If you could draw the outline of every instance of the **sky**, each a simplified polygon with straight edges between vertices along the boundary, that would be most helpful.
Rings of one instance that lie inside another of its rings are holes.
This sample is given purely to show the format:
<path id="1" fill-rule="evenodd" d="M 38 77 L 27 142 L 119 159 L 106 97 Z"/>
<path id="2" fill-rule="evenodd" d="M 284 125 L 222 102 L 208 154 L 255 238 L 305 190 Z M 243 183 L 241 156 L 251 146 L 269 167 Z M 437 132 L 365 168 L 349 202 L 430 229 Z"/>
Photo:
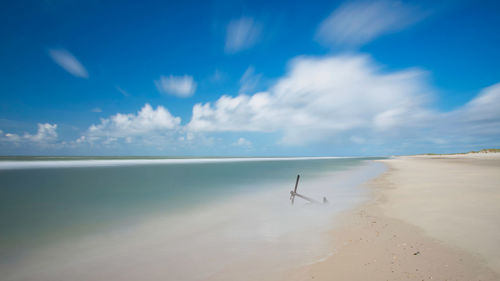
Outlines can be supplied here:
<path id="1" fill-rule="evenodd" d="M 0 155 L 104 155 L 221 156 L 375 156 L 423 153 L 448 153 L 500 147 L 500 2 L 496 1 L 212 1 L 132 1 L 66 0 L 24 1 L 2 1 L 0 10 Z"/>

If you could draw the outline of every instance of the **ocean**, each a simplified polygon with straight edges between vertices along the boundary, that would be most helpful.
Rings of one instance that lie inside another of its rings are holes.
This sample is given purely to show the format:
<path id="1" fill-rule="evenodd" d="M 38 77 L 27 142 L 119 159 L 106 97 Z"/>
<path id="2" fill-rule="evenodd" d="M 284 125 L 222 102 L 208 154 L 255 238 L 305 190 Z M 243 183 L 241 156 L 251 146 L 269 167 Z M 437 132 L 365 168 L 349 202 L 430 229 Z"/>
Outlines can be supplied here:
<path id="1" fill-rule="evenodd" d="M 163 158 L 117 157 L 113 158 L 71 157 L 34 157 L 30 158 L 4 158 L 0 160 L 0 270 L 5 280 L 206 280 L 229 280 L 235 277 L 228 273 L 237 270 L 251 281 L 281 270 L 292 264 L 306 264 L 332 254 L 324 244 L 329 240 L 325 237 L 337 214 L 358 204 L 366 198 L 368 192 L 360 185 L 380 174 L 384 169 L 382 164 L 371 161 L 378 158 L 297 157 L 293 158 Z M 290 205 L 290 191 L 294 186 L 297 173 L 301 176 L 298 192 L 319 201 L 326 197 L 329 204 L 310 204 L 297 197 L 294 205 Z"/>

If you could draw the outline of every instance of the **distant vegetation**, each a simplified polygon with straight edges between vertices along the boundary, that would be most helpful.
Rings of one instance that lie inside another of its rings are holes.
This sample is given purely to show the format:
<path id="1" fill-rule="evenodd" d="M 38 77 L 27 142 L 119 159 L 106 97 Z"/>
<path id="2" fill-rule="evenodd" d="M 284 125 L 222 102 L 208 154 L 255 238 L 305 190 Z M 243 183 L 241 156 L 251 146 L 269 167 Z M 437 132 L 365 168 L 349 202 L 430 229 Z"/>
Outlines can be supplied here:
<path id="1" fill-rule="evenodd" d="M 500 149 L 495 148 L 491 148 L 489 149 L 483 149 L 479 151 L 471 151 L 471 153 L 498 153 L 500 152 Z"/>
<path id="2" fill-rule="evenodd" d="M 472 151 L 460 153 L 452 153 L 444 154 L 430 153 L 420 154 L 423 155 L 446 155 L 461 154 L 478 153 L 500 153 L 500 149 L 496 148 L 491 148 L 487 149 L 482 149 L 478 151 Z"/>

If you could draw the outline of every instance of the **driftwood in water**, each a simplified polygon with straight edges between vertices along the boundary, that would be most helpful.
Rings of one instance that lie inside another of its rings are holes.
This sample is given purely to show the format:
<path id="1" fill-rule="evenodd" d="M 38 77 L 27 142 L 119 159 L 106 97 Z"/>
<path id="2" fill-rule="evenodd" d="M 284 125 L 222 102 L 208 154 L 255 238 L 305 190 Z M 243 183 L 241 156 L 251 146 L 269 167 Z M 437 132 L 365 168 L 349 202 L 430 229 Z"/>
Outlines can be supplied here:
<path id="1" fill-rule="evenodd" d="M 290 197 L 291 203 L 293 206 L 294 202 L 295 196 L 299 197 L 311 203 L 321 203 L 309 197 L 297 193 L 298 183 L 299 183 L 300 175 L 297 175 L 296 183 L 293 191 L 290 191 L 291 196 Z M 323 202 L 324 204 L 328 202 L 326 198 L 327 197 L 323 197 Z"/>
<path id="2" fill-rule="evenodd" d="M 292 191 L 291 190 L 292 202 L 293 205 L 293 198 L 296 196 L 308 201 L 311 203 L 319 203 L 319 202 L 313 199 L 297 193 Z"/>

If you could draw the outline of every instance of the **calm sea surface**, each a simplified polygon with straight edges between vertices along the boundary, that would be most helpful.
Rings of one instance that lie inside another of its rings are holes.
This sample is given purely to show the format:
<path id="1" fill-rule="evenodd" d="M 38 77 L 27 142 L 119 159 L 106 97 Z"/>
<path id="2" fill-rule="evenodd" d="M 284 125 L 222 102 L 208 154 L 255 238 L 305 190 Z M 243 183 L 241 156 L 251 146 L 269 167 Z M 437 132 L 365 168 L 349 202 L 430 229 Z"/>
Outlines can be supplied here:
<path id="1" fill-rule="evenodd" d="M 286 203 L 297 174 L 301 175 L 299 190 L 320 200 L 326 193 L 335 198 L 327 198 L 333 203 L 344 198 L 346 202 L 350 200 L 349 196 L 357 196 L 362 192 L 353 186 L 376 174 L 372 168 L 366 179 L 359 175 L 367 175 L 367 171 L 349 174 L 345 172 L 369 166 L 370 161 L 377 158 L 240 158 L 236 159 L 220 158 L 167 158 L 124 158 L 94 159 L 88 158 L 4 158 L 0 160 L 0 253 L 0 263 L 11 263 L 14 256 L 18 258 L 44 246 L 97 233 L 106 233 L 116 228 L 131 227 L 153 217 L 181 215 L 201 207 L 213 206 L 239 198 L 254 196 L 257 207 L 260 201 L 273 205 L 274 196 L 281 203 Z M 331 184 L 325 184 L 325 179 L 333 179 Z M 313 184 L 318 180 L 324 184 Z M 338 196 L 334 192 L 345 192 Z M 322 189 L 313 189 L 313 185 Z M 266 213 L 274 212 L 270 209 Z"/>

